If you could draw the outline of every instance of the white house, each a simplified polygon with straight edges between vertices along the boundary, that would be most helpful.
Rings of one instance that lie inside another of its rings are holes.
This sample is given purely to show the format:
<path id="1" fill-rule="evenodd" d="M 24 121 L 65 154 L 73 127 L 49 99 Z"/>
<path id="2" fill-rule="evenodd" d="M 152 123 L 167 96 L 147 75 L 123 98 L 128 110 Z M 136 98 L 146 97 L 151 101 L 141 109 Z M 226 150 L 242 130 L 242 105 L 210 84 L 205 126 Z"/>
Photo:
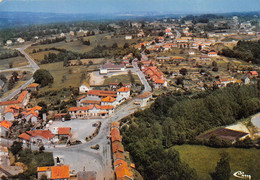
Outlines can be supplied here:
<path id="1" fill-rule="evenodd" d="M 125 38 L 125 40 L 131 40 L 132 39 L 132 35 L 126 35 Z"/>
<path id="2" fill-rule="evenodd" d="M 102 99 L 101 100 L 101 105 L 108 105 L 115 106 L 116 104 L 116 98 L 114 98 L 109 96 L 107 97 L 106 97 Z"/>
<path id="3" fill-rule="evenodd" d="M 18 38 L 17 41 L 19 43 L 24 43 L 26 41 L 24 39 L 20 38 Z"/>
<path id="4" fill-rule="evenodd" d="M 7 40 L 6 43 L 7 46 L 13 45 L 11 44 L 13 43 L 12 40 Z"/>
<path id="5" fill-rule="evenodd" d="M 148 91 L 147 91 L 143 93 L 138 96 L 137 97 L 135 101 L 135 104 L 139 104 L 141 107 L 145 107 L 146 106 L 148 101 L 152 98 L 152 93 Z"/>
<path id="6" fill-rule="evenodd" d="M 126 87 L 123 87 L 117 90 L 117 98 L 116 99 L 119 104 L 121 103 L 130 97 L 130 89 Z"/>
<path id="7" fill-rule="evenodd" d="M 217 57 L 217 53 L 215 52 L 209 52 L 208 55 L 210 57 Z"/>
<path id="8" fill-rule="evenodd" d="M 84 82 L 79 88 L 79 92 L 82 93 L 88 92 L 91 88 L 90 87 L 88 83 Z"/>

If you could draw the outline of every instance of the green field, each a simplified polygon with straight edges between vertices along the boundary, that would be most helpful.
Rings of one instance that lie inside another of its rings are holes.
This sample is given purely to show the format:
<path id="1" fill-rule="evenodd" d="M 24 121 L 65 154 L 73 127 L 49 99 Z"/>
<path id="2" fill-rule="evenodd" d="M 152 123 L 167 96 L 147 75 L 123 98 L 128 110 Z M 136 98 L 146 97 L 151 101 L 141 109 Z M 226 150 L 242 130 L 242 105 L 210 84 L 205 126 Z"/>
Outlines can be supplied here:
<path id="1" fill-rule="evenodd" d="M 76 87 L 80 87 L 78 86 L 82 83 L 80 81 L 82 73 L 84 73 L 84 71 L 87 75 L 87 71 L 86 67 L 82 66 L 75 66 L 67 67 L 63 67 L 63 62 L 56 62 L 58 63 L 53 63 L 40 65 L 40 68 L 48 70 L 52 75 L 54 78 L 54 83 L 50 86 L 52 87 L 47 86 L 41 89 L 44 90 L 55 90 L 60 89 L 66 87 L 71 87 L 69 86 Z M 62 81 L 62 77 L 65 76 L 66 76 L 66 79 L 63 83 Z M 70 68 L 71 70 L 71 75 L 69 72 Z"/>
<path id="2" fill-rule="evenodd" d="M 130 81 L 131 83 L 130 78 L 128 74 L 126 74 L 122 75 L 112 76 L 106 79 L 105 78 L 104 85 L 108 85 L 110 83 L 118 83 L 122 82 L 123 84 L 126 83 L 130 83 Z M 133 74 L 135 81 L 135 83 L 141 83 L 139 78 L 138 76 Z"/>
<path id="3" fill-rule="evenodd" d="M 181 160 L 187 163 L 190 167 L 194 168 L 201 179 L 207 180 L 211 179 L 209 173 L 214 171 L 218 161 L 219 161 L 220 157 L 219 152 L 225 151 L 229 153 L 230 157 L 230 165 L 232 174 L 237 171 L 243 171 L 247 174 L 250 174 L 252 177 L 252 179 L 260 179 L 260 151 L 256 149 L 228 148 L 213 148 L 204 146 L 194 145 L 182 145 L 173 147 L 178 151 L 179 151 Z M 231 176 L 230 175 L 230 179 L 234 180 L 238 178 Z"/>
<path id="4" fill-rule="evenodd" d="M 30 55 L 35 61 L 39 62 L 44 59 L 44 55 L 48 55 L 49 53 L 53 53 L 57 54 L 60 52 L 55 50 L 50 50 L 48 51 L 44 51 L 30 54 Z"/>
<path id="5" fill-rule="evenodd" d="M 30 53 L 34 50 L 33 49 L 39 50 L 38 49 L 52 48 L 53 47 L 60 49 L 65 49 L 69 51 L 77 52 L 82 53 L 90 51 L 98 45 L 102 46 L 105 45 L 108 47 L 110 47 L 115 43 L 117 43 L 119 47 L 123 47 L 123 46 L 126 42 L 130 45 L 135 42 L 139 40 L 141 39 L 139 39 L 125 40 L 125 37 L 123 36 L 116 37 L 112 37 L 108 39 L 105 37 L 109 34 L 99 34 L 101 35 L 89 36 L 84 38 L 84 40 L 89 40 L 90 42 L 90 46 L 85 45 L 79 40 L 75 40 L 71 42 L 70 41 L 68 42 L 63 41 L 61 42 L 48 44 L 32 46 L 27 48 L 25 52 Z"/>
<path id="6" fill-rule="evenodd" d="M 0 70 L 7 69 L 9 68 L 9 64 L 11 63 L 13 64 L 13 68 L 24 66 L 28 65 L 28 60 L 27 62 L 26 58 L 19 56 L 17 57 L 16 57 L 5 59 L 0 59 Z"/>

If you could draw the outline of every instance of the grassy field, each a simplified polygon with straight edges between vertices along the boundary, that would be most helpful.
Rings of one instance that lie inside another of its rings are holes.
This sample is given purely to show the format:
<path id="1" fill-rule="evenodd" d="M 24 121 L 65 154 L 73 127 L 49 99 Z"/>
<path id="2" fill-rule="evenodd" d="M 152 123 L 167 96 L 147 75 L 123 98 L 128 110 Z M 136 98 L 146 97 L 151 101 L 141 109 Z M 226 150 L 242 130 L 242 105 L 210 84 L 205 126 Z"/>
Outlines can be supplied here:
<path id="1" fill-rule="evenodd" d="M 191 167 L 195 169 L 200 177 L 200 179 L 204 179 L 206 180 L 211 179 L 209 173 L 214 171 L 218 161 L 219 161 L 220 157 L 219 152 L 225 151 L 229 153 L 230 157 L 230 165 L 232 174 L 237 171 L 243 171 L 247 174 L 250 174 L 252 177 L 252 179 L 260 179 L 260 165 L 259 161 L 260 157 L 260 151 L 256 149 L 252 149 L 230 148 L 213 148 L 204 146 L 194 145 L 182 145 L 173 147 L 180 153 L 181 160 L 187 163 Z M 230 179 L 237 179 L 232 176 Z"/>
<path id="2" fill-rule="evenodd" d="M 16 57 L 5 59 L 1 59 L 0 62 L 0 70 L 7 69 L 9 68 L 9 64 L 11 63 L 13 64 L 13 68 L 24 66 L 28 65 L 28 60 L 27 62 L 26 58 L 19 56 L 17 57 Z"/>
<path id="3" fill-rule="evenodd" d="M 117 82 L 118 83 L 122 82 L 124 85 L 124 83 L 128 83 L 132 82 L 130 80 L 130 78 L 128 74 L 126 74 L 122 75 L 112 76 L 106 79 L 105 78 L 104 85 L 108 85 L 109 83 L 113 83 Z M 139 77 L 137 75 L 133 75 L 136 83 L 141 83 Z"/>
<path id="4" fill-rule="evenodd" d="M 48 55 L 49 53 L 53 53 L 57 54 L 60 52 L 55 50 L 50 50 L 48 51 L 44 51 L 30 54 L 31 56 L 34 60 L 39 62 L 44 59 L 44 55 Z"/>
<path id="5" fill-rule="evenodd" d="M 25 52 L 30 53 L 34 50 L 33 49 L 39 50 L 37 49 L 42 49 L 49 48 L 53 47 L 61 49 L 65 49 L 69 51 L 77 52 L 82 53 L 87 52 L 91 50 L 98 45 L 102 46 L 105 45 L 108 47 L 110 47 L 115 43 L 117 43 L 119 47 L 123 47 L 123 46 L 126 42 L 130 45 L 135 42 L 139 40 L 139 39 L 126 40 L 125 41 L 124 36 L 114 37 L 108 39 L 105 37 L 109 34 L 99 34 L 101 35 L 89 36 L 84 38 L 84 40 L 89 40 L 90 42 L 90 46 L 85 45 L 79 40 L 75 40 L 71 42 L 66 42 L 64 41 L 56 43 L 41 45 L 32 46 L 27 48 Z"/>
<path id="6" fill-rule="evenodd" d="M 48 70 L 52 75 L 54 78 L 54 82 L 51 87 L 45 87 L 41 90 L 51 90 L 51 89 L 55 90 L 63 88 L 72 86 L 73 87 L 77 87 L 81 84 L 80 80 L 83 73 L 85 73 L 87 74 L 87 70 L 86 67 L 82 66 L 77 66 L 63 67 L 63 62 L 56 62 L 58 63 L 44 64 L 39 66 L 41 67 L 39 68 Z M 66 79 L 63 83 L 62 81 L 62 77 L 65 76 L 66 78 Z M 68 72 L 71 71 L 71 73 Z M 87 75 L 86 76 L 87 79 Z"/>

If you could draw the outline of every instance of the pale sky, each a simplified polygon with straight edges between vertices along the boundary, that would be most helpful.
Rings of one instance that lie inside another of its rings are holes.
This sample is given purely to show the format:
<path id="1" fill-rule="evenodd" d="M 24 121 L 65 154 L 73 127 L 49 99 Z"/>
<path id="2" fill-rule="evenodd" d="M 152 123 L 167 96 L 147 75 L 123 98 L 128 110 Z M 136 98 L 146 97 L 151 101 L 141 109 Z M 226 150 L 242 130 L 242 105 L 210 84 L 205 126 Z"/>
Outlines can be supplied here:
<path id="1" fill-rule="evenodd" d="M 233 12 L 260 11 L 260 0 L 0 0 L 0 12 L 5 11 L 32 12 L 42 12 L 65 13 L 121 13 L 146 12 L 176 13 L 212 13 Z"/>

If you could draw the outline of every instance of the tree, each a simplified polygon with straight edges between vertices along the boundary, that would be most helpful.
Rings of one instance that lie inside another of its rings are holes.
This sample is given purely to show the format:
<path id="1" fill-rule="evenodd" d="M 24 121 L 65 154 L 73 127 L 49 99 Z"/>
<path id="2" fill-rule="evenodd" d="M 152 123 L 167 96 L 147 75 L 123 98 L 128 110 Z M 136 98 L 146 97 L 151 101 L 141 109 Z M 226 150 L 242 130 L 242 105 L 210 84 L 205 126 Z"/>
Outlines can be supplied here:
<path id="1" fill-rule="evenodd" d="M 185 68 L 183 68 L 179 70 L 180 74 L 182 74 L 184 77 L 187 73 L 187 69 Z"/>
<path id="2" fill-rule="evenodd" d="M 10 151 L 11 151 L 13 155 L 17 155 L 22 149 L 23 143 L 22 142 L 14 141 L 10 149 Z"/>
<path id="3" fill-rule="evenodd" d="M 16 82 L 18 79 L 18 74 L 15 70 L 12 74 L 12 76 Z"/>
<path id="4" fill-rule="evenodd" d="M 230 175 L 231 171 L 230 165 L 229 162 L 229 156 L 227 152 L 223 152 L 220 154 L 221 158 L 219 162 L 218 161 L 216 168 L 215 167 L 215 172 L 211 173 L 210 174 L 213 180 L 229 180 Z"/>
<path id="5" fill-rule="evenodd" d="M 46 174 L 42 174 L 44 175 L 41 175 L 40 180 L 47 180 L 48 179 Z"/>
<path id="6" fill-rule="evenodd" d="M 44 153 L 42 152 L 46 149 L 45 148 L 42 144 L 42 146 L 40 146 L 39 151 L 40 153 Z"/>
<path id="7" fill-rule="evenodd" d="M 126 49 L 127 48 L 129 48 L 129 44 L 127 43 L 125 43 L 123 47 Z"/>
<path id="8" fill-rule="evenodd" d="M 117 48 L 118 46 L 117 42 L 116 44 L 115 42 L 112 46 L 112 48 Z"/>
<path id="9" fill-rule="evenodd" d="M 35 83 L 37 83 L 41 85 L 43 87 L 53 83 L 54 79 L 52 75 L 51 76 L 50 72 L 44 69 L 39 69 L 34 73 L 33 77 L 35 81 Z"/>

